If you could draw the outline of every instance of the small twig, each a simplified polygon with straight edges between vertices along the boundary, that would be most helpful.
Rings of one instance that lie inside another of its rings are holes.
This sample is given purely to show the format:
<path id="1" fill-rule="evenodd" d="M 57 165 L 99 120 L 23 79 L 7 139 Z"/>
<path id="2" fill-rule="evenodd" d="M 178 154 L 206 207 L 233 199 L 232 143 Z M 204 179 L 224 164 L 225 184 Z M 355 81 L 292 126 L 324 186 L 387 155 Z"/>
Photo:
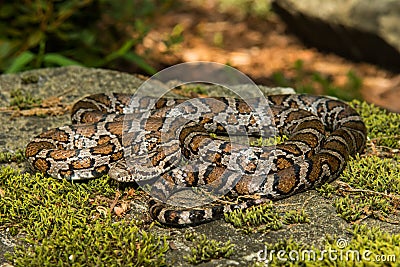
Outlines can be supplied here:
<path id="1" fill-rule="evenodd" d="M 389 139 L 396 138 L 394 139 L 400 138 L 400 135 L 395 135 L 393 136 L 385 136 L 373 138 L 368 138 L 368 140 L 372 142 L 372 141 L 385 139 Z"/>
<path id="2" fill-rule="evenodd" d="M 116 191 L 115 197 L 113 201 L 110 206 L 110 211 L 112 214 L 112 212 L 114 208 L 118 202 L 120 195 L 119 191 Z"/>
<path id="3" fill-rule="evenodd" d="M 346 182 L 337 181 L 338 184 L 343 187 L 343 190 L 347 192 L 359 192 L 371 194 L 376 195 L 380 195 L 388 198 L 393 199 L 400 201 L 400 197 L 396 196 L 392 194 L 388 194 L 371 190 L 365 189 L 356 189 L 352 188 L 349 184 L 345 183 Z"/>
<path id="4" fill-rule="evenodd" d="M 302 208 L 304 211 L 307 204 L 308 206 L 308 203 L 311 199 L 315 197 L 316 196 L 311 196 L 305 200 L 302 206 Z"/>

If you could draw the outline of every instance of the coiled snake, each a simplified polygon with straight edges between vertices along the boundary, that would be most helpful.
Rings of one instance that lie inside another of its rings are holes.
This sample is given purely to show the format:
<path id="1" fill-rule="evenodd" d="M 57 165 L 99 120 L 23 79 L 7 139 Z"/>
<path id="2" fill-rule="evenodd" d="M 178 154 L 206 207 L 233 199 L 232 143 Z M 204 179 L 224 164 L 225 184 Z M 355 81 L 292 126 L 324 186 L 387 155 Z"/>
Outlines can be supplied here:
<path id="1" fill-rule="evenodd" d="M 336 179 L 343 170 L 349 157 L 363 150 L 366 140 L 366 128 L 360 116 L 353 109 L 343 102 L 326 97 L 306 95 L 277 95 L 267 97 L 273 119 L 265 126 L 259 125 L 257 114 L 245 101 L 231 98 L 209 98 L 195 99 L 185 106 L 185 112 L 194 115 L 188 119 L 171 111 L 187 100 L 177 99 L 143 97 L 131 103 L 132 95 L 111 93 L 92 95 L 77 102 L 72 109 L 72 125 L 60 127 L 46 131 L 35 137 L 26 147 L 26 156 L 32 167 L 55 178 L 77 180 L 93 178 L 108 174 L 114 179 L 124 182 L 158 179 L 149 192 L 159 200 L 150 200 L 150 213 L 153 218 L 165 224 L 175 225 L 196 224 L 220 218 L 224 213 L 260 204 L 267 201 L 286 197 Z M 177 185 L 181 188 L 198 187 L 210 185 L 213 196 L 228 193 L 233 196 L 244 195 L 259 195 L 236 204 L 212 205 L 199 208 L 177 208 L 164 204 L 160 200 L 168 202 L 174 194 L 170 189 Z M 245 126 L 243 131 L 250 136 L 259 136 L 272 131 L 271 125 L 275 125 L 280 134 L 288 135 L 288 140 L 273 147 L 250 147 L 243 144 L 234 145 L 228 141 L 212 138 L 210 131 L 223 135 L 235 131 L 228 127 L 240 123 Z M 182 160 L 198 160 L 199 164 L 184 164 L 177 167 Z M 131 129 L 139 126 L 143 130 L 124 133 L 124 128 Z M 154 105 L 155 109 L 148 111 L 148 105 Z M 127 164 L 127 159 L 134 160 L 133 164 Z M 167 132 L 175 134 L 176 138 L 170 136 Z M 228 125 L 221 125 L 221 121 L 225 121 Z"/>

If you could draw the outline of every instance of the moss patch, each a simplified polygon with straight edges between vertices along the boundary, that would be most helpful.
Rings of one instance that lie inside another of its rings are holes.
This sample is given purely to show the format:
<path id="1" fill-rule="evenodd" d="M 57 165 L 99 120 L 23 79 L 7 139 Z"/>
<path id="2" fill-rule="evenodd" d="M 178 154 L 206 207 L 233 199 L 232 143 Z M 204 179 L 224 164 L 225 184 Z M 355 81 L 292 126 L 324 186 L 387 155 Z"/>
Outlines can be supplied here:
<path id="1" fill-rule="evenodd" d="M 235 227 L 241 230 L 245 233 L 258 232 L 263 232 L 271 230 L 278 230 L 282 228 L 284 224 L 288 225 L 290 224 L 305 223 L 309 222 L 308 217 L 304 210 L 296 211 L 298 210 L 291 210 L 286 212 L 278 211 L 276 207 L 271 201 L 270 203 L 258 206 L 252 207 L 246 210 L 236 210 L 228 214 L 225 214 L 225 221 L 232 224 Z"/>
<path id="2" fill-rule="evenodd" d="M 277 136 L 268 138 L 264 138 L 260 137 L 250 142 L 250 145 L 253 146 L 257 146 L 261 147 L 264 146 L 268 146 L 280 144 L 284 142 L 289 139 L 289 137 L 285 135 L 281 136 Z"/>
<path id="3" fill-rule="evenodd" d="M 179 93 L 185 96 L 189 96 L 189 98 L 192 94 L 201 95 L 205 95 L 209 92 L 208 91 L 204 86 L 195 84 L 187 84 L 179 86 Z"/>
<path id="4" fill-rule="evenodd" d="M 133 221 L 129 222 L 124 221 L 114 222 L 116 218 L 112 216 L 109 206 L 115 196 L 124 195 L 117 192 L 114 182 L 107 177 L 91 180 L 86 183 L 72 183 L 45 177 L 40 174 L 21 174 L 9 167 L 1 167 L 0 172 L 0 228 L 7 229 L 14 235 L 18 233 L 24 237 L 23 241 L 32 246 L 18 246 L 14 248 L 14 253 L 6 257 L 16 266 L 40 266 L 57 265 L 62 263 L 66 266 L 94 265 L 115 266 L 151 266 L 165 264 L 164 254 L 168 249 L 165 235 L 161 238 L 147 231 L 151 226 Z"/>
<path id="5" fill-rule="evenodd" d="M 54 229 L 52 233 L 38 244 L 36 240 L 26 238 L 27 243 L 31 245 L 27 249 L 23 246 L 16 247 L 14 255 L 8 258 L 13 261 L 15 266 L 80 266 L 84 265 L 89 266 L 156 266 L 165 265 L 165 259 L 164 254 L 169 248 L 165 237 L 160 238 L 141 229 L 133 222 L 128 222 L 124 221 L 113 223 L 109 220 L 97 221 L 91 224 L 81 225 L 77 227 L 67 223 L 66 225 L 59 229 Z"/>
<path id="6" fill-rule="evenodd" d="M 235 245 L 230 243 L 230 241 L 226 242 L 220 242 L 212 239 L 208 239 L 206 235 L 202 234 L 201 235 L 191 232 L 186 232 L 185 235 L 185 239 L 193 243 L 191 246 L 191 254 L 184 256 L 184 259 L 193 264 L 198 264 L 202 262 L 207 262 L 213 260 L 211 259 L 227 258 L 233 253 L 233 249 Z"/>
<path id="7" fill-rule="evenodd" d="M 368 130 L 368 135 L 372 142 L 374 144 L 378 146 L 385 146 L 391 148 L 400 148 L 400 114 L 388 112 L 388 111 L 367 103 L 355 100 L 350 103 L 351 107 L 352 105 L 362 117 L 365 123 Z"/>
<path id="8" fill-rule="evenodd" d="M 396 152 L 400 147 L 400 137 L 399 133 L 400 125 L 400 114 L 391 113 L 387 111 L 366 103 L 355 100 L 350 104 L 361 114 L 368 129 L 368 135 L 370 140 L 367 144 L 367 151 L 372 152 L 362 157 L 358 155 L 349 161 L 347 167 L 337 182 L 333 184 L 326 184 L 317 189 L 325 198 L 333 198 L 333 202 L 339 215 L 349 222 L 356 222 L 368 218 L 373 218 L 392 223 L 399 224 L 398 219 L 392 219 L 398 213 L 400 206 L 400 157 Z"/>
<path id="9" fill-rule="evenodd" d="M 301 244 L 291 239 L 282 240 L 274 244 L 265 244 L 264 249 L 258 252 L 257 262 L 253 266 L 262 266 L 261 263 L 265 263 L 269 266 L 384 266 L 398 266 L 397 261 L 400 256 L 400 234 L 392 235 L 377 228 L 371 228 L 366 225 L 354 225 L 350 231 L 351 239 L 326 236 L 325 240 L 325 244 L 322 248 L 318 248 L 305 244 Z"/>
<path id="10" fill-rule="evenodd" d="M 370 217 L 384 221 L 398 223 L 390 219 L 391 215 L 396 215 L 400 207 L 400 166 L 398 159 L 382 158 L 375 156 L 364 157 L 356 156 L 355 159 L 351 160 L 336 185 L 325 185 L 317 190 L 324 196 L 330 198 L 334 197 L 334 205 L 339 215 L 349 222 L 360 220 Z"/>
<path id="11" fill-rule="evenodd" d="M 24 151 L 21 148 L 14 153 L 8 152 L 0 152 L 0 164 L 15 162 L 16 163 L 21 163 L 25 161 Z"/>
<path id="12" fill-rule="evenodd" d="M 19 89 L 10 92 L 10 98 L 11 96 L 10 102 L 10 106 L 16 107 L 19 109 L 29 109 L 36 106 L 40 105 L 41 101 L 43 101 L 39 98 L 36 98 L 32 96 L 30 92 L 26 92 Z"/>

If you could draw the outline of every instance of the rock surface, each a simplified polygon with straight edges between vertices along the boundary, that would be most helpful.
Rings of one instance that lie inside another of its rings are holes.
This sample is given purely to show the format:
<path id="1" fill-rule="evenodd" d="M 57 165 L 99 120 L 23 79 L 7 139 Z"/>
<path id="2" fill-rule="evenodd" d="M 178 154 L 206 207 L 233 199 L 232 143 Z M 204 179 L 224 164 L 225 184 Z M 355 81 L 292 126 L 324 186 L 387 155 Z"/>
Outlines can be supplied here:
<path id="1" fill-rule="evenodd" d="M 384 0 L 380 1 L 368 0 L 352 0 L 348 1 L 336 0 L 306 0 L 302 1 L 288 0 L 273 0 L 273 9 L 278 13 L 287 24 L 289 28 L 308 44 L 324 50 L 332 51 L 345 56 L 357 60 L 370 62 L 394 69 L 400 69 L 400 2 L 396 0 Z"/>
<path id="2" fill-rule="evenodd" d="M 42 69 L 16 74 L 0 76 L 0 121 L 0 150 L 13 152 L 18 149 L 24 149 L 30 138 L 48 128 L 61 126 L 69 123 L 68 107 L 80 98 L 86 95 L 102 92 L 133 92 L 144 81 L 136 76 L 114 71 L 76 67 L 68 67 L 66 68 Z M 325 199 L 313 190 L 280 201 L 277 205 L 284 209 L 304 209 L 310 219 L 310 223 L 302 224 L 294 224 L 277 231 L 257 233 L 245 235 L 223 220 L 219 220 L 192 228 L 176 229 L 165 227 L 155 227 L 157 232 L 161 234 L 169 235 L 176 249 L 168 250 L 167 261 L 175 266 L 188 266 L 187 261 L 183 260 L 183 255 L 187 254 L 190 249 L 184 242 L 184 233 L 189 230 L 201 234 L 206 234 L 207 238 L 225 242 L 229 240 L 236 245 L 234 255 L 229 259 L 222 259 L 199 265 L 206 266 L 248 266 L 255 261 L 257 252 L 263 249 L 265 243 L 273 243 L 293 237 L 296 241 L 305 244 L 322 244 L 326 234 L 339 237 L 347 237 L 350 225 L 338 216 L 330 200 Z M 54 116 L 50 114 L 38 116 L 29 116 L 16 113 L 9 108 L 10 102 L 10 93 L 16 89 L 29 93 L 34 97 L 44 99 L 54 96 L 61 98 L 57 105 L 66 109 L 64 113 Z M 13 245 L 18 242 L 12 239 L 6 231 L 0 230 L 0 267 L 5 262 L 4 253 L 12 250 Z M 130 213 L 143 213 L 139 207 L 132 205 Z M 27 171 L 26 166 L 19 166 L 23 171 Z M 261 88 L 264 92 L 267 88 Z"/>

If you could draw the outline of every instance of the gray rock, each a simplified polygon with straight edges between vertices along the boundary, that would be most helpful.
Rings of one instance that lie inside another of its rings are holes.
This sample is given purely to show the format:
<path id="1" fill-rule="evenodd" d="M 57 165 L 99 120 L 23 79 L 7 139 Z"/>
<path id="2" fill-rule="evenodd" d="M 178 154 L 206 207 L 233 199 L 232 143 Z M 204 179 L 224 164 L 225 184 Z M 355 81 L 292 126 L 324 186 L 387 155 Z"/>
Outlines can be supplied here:
<path id="1" fill-rule="evenodd" d="M 394 0 L 384 0 L 380 1 L 368 0 L 351 0 L 347 1 L 339 0 L 306 0 L 302 1 L 288 0 L 273 0 L 273 8 L 287 24 L 289 29 L 292 31 L 308 44 L 324 50 L 332 51 L 347 57 L 361 61 L 367 61 L 387 67 L 395 69 L 400 69 L 400 1 Z"/>

